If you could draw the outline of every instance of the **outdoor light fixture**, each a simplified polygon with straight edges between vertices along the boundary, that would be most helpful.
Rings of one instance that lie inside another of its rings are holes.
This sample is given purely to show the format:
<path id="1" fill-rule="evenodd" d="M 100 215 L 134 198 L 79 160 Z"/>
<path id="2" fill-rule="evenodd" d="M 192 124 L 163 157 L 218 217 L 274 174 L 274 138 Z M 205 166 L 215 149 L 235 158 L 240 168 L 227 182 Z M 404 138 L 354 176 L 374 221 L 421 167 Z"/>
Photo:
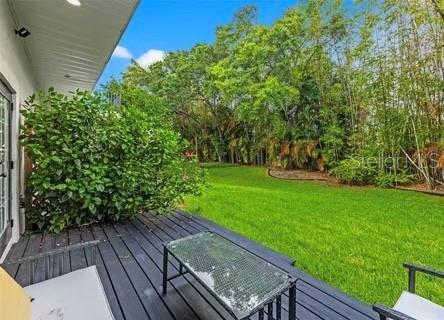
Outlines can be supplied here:
<path id="1" fill-rule="evenodd" d="M 19 29 L 17 29 L 15 30 L 15 34 L 23 38 L 25 38 L 29 36 L 31 34 L 30 31 L 23 27 Z"/>
<path id="2" fill-rule="evenodd" d="M 68 3 L 74 6 L 80 6 L 81 4 L 80 0 L 66 0 Z"/>

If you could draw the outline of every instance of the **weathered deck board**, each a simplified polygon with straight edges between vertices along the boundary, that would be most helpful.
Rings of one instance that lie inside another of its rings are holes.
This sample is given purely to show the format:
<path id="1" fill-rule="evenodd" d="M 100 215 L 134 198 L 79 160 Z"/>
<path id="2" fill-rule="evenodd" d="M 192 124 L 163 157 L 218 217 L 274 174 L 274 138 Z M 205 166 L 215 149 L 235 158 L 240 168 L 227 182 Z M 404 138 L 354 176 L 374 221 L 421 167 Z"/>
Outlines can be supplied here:
<path id="1" fill-rule="evenodd" d="M 101 252 L 99 251 L 96 257 L 96 265 L 101 278 L 102 284 L 107 295 L 108 300 L 110 304 L 112 312 L 116 320 L 121 320 L 125 319 L 121 306 L 116 294 L 114 286 L 105 265 L 103 261 Z M 88 241 L 95 240 L 94 236 L 91 229 L 83 229 L 81 233 L 82 238 L 84 241 Z"/>
<path id="2" fill-rule="evenodd" d="M 25 251 L 30 239 L 30 237 L 24 237 L 17 243 L 13 246 L 8 254 L 8 258 L 18 259 L 23 257 L 25 253 Z M 20 266 L 16 264 L 14 265 L 9 265 L 5 267 L 5 269 L 11 276 L 16 277 L 19 267 Z"/>
<path id="3" fill-rule="evenodd" d="M 92 231 L 96 240 L 107 240 L 100 245 L 99 249 L 101 256 L 109 275 L 121 308 L 124 315 L 125 319 L 147 319 L 146 312 L 138 296 L 128 275 L 122 265 L 122 260 L 126 257 L 120 257 L 115 253 L 109 240 L 101 227 L 94 227 Z"/>
<path id="4" fill-rule="evenodd" d="M 30 236 L 28 243 L 24 252 L 23 257 L 34 255 L 40 252 L 41 246 L 41 242 L 43 238 L 44 237 L 40 234 L 34 234 Z M 29 283 L 29 268 L 30 268 L 29 264 L 23 264 L 18 267 L 18 269 L 15 278 L 18 282 L 24 286 L 28 285 Z M 36 267 L 37 269 L 40 263 L 39 264 L 38 262 Z"/>
<path id="5" fill-rule="evenodd" d="M 242 236 L 221 227 L 203 218 L 179 212 L 167 217 L 148 213 L 119 224 L 75 229 L 56 235 L 34 235 L 23 237 L 11 250 L 6 260 L 9 261 L 47 251 L 57 247 L 97 239 L 104 240 L 99 246 L 96 264 L 112 310 L 116 320 L 136 320 L 140 319 L 161 320 L 233 320 L 232 316 L 189 274 L 171 281 L 166 295 L 161 294 L 163 254 L 163 242 L 175 239 L 206 230 L 215 231 L 248 250 L 299 278 L 297 286 L 297 316 L 299 320 L 333 319 L 344 320 L 361 320 L 378 319 L 370 307 L 348 296 L 292 266 L 292 259 L 269 249 Z M 65 255 L 65 267 L 63 273 L 83 268 L 91 264 L 90 248 L 70 252 Z M 25 286 L 29 283 L 28 275 L 29 265 L 8 266 L 6 270 L 21 284 Z M 36 279 L 41 282 L 44 278 L 44 263 L 37 263 Z M 60 259 L 55 259 L 50 266 L 54 276 L 58 275 Z M 287 317 L 288 296 L 284 295 L 282 310 L 283 320 Z M 170 272 L 178 271 L 178 263 L 171 260 L 169 268 Z M 273 317 L 277 306 L 274 305 Z M 251 320 L 258 319 L 256 314 Z"/>

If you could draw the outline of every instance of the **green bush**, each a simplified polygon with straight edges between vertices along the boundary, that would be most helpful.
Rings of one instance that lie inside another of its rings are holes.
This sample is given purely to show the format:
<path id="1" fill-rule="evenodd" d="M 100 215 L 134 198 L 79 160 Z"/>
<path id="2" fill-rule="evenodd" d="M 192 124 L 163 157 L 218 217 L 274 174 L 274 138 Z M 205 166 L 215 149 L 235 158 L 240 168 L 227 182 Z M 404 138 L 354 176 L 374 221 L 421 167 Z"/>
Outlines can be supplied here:
<path id="1" fill-rule="evenodd" d="M 371 184 L 375 182 L 377 171 L 366 164 L 364 160 L 357 157 L 348 157 L 350 158 L 340 161 L 338 165 L 329 172 L 334 175 L 342 182 L 346 183 L 355 184 Z"/>
<path id="2" fill-rule="evenodd" d="M 104 102 L 99 96 L 86 92 L 77 91 L 71 96 L 65 96 L 51 89 L 46 93 L 40 93 L 28 99 L 22 112 L 25 120 L 22 130 L 21 141 L 33 164 L 33 170 L 28 180 L 28 199 L 27 214 L 32 226 L 40 229 L 58 232 L 72 226 L 93 222 L 117 221 L 147 210 L 166 212 L 186 195 L 198 193 L 203 180 L 203 173 L 194 160 L 185 157 L 186 145 L 179 135 L 164 121 L 154 118 L 137 106 L 127 106 L 120 108 Z"/>
<path id="3" fill-rule="evenodd" d="M 403 172 L 401 173 L 386 173 L 382 171 L 377 175 L 376 179 L 376 183 L 379 187 L 386 188 L 390 188 L 395 186 L 399 184 L 407 183 L 413 181 L 413 176 Z"/>

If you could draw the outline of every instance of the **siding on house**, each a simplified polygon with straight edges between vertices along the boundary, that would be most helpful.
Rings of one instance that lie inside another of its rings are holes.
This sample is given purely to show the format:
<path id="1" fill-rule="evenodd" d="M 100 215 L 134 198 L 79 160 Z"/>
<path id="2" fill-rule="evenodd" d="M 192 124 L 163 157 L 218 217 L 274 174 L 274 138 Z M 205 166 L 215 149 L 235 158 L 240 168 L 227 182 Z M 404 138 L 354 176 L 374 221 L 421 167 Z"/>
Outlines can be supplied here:
<path id="1" fill-rule="evenodd" d="M 12 101 L 14 105 L 11 120 L 11 160 L 14 161 L 14 168 L 11 173 L 11 199 L 10 206 L 12 217 L 15 222 L 13 226 L 11 244 L 19 239 L 20 232 L 25 227 L 18 222 L 25 220 L 20 218 L 20 214 L 19 201 L 24 182 L 24 163 L 22 155 L 24 151 L 19 146 L 18 140 L 19 126 L 20 121 L 19 108 L 26 98 L 36 91 L 37 85 L 33 74 L 28 55 L 25 51 L 23 44 L 25 40 L 15 35 L 16 26 L 7 1 L 0 1 L 0 78 L 13 93 Z"/>

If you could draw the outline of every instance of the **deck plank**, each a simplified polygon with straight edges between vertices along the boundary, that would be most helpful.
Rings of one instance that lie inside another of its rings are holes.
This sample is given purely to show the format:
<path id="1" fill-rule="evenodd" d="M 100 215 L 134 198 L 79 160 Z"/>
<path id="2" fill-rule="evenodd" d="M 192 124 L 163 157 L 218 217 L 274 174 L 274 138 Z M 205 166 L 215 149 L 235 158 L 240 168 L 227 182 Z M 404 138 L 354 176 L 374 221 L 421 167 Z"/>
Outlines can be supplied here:
<path id="1" fill-rule="evenodd" d="M 54 267 L 58 275 L 65 274 L 69 272 L 70 272 L 71 268 L 70 259 L 70 254 L 69 252 L 65 252 L 59 256 L 55 261 Z M 69 244 L 69 239 L 68 232 L 62 232 L 55 235 L 55 246 L 57 247 L 61 247 L 68 246 Z M 63 260 L 63 270 L 61 270 L 60 266 L 62 263 L 62 258 Z"/>
<path id="2" fill-rule="evenodd" d="M 41 242 L 41 245 L 40 252 L 46 252 L 51 250 L 54 249 L 55 245 L 55 237 L 53 234 L 49 234 L 44 236 Z M 44 259 L 39 259 L 39 260 L 36 267 L 35 280 L 36 283 L 46 280 L 45 268 Z M 49 278 L 54 277 L 51 273 L 54 267 L 50 265 L 49 268 Z"/>
<path id="3" fill-rule="evenodd" d="M 146 319 L 148 318 L 147 314 L 136 293 L 122 266 L 121 261 L 114 251 L 105 234 L 102 228 L 98 226 L 91 228 L 95 239 L 104 240 L 99 246 L 99 250 L 103 261 L 109 274 L 125 318 L 125 319 L 138 320 Z"/>
<path id="4" fill-rule="evenodd" d="M 23 257 L 30 256 L 40 253 L 41 248 L 41 243 L 43 239 L 43 234 L 31 234 L 29 240 L 29 242 L 26 248 Z M 29 271 L 30 267 L 29 263 L 24 263 L 19 266 L 18 271 L 15 277 L 16 281 L 22 286 L 26 286 L 30 284 Z M 36 266 L 38 268 L 38 262 Z"/>
<path id="5" fill-rule="evenodd" d="M 173 318 L 164 304 L 160 296 L 156 292 L 149 280 L 140 267 L 132 254 L 127 248 L 120 235 L 113 226 L 106 226 L 103 228 L 114 250 L 119 257 L 131 283 L 135 289 L 137 294 L 149 317 L 149 319 L 157 319 L 162 318 L 172 320 Z"/>
<path id="6" fill-rule="evenodd" d="M 7 256 L 5 260 L 6 261 L 14 261 L 24 257 L 26 248 L 29 243 L 30 237 L 23 237 L 15 244 L 14 244 Z M 5 270 L 11 275 L 16 278 L 20 265 L 16 264 L 11 264 L 6 266 L 5 265 Z"/>
<path id="7" fill-rule="evenodd" d="M 115 320 L 123 320 L 125 319 L 113 285 L 106 268 L 101 255 L 100 251 L 96 253 L 96 267 L 98 271 L 101 281 L 107 296 L 107 299 L 110 305 L 110 307 L 114 316 Z M 90 228 L 82 228 L 81 231 L 81 237 L 83 241 L 89 241 L 96 240 Z"/>
<path id="8" fill-rule="evenodd" d="M 145 237 L 144 230 L 139 229 L 135 224 L 127 224 L 122 228 L 117 229 L 122 233 L 125 242 L 126 242 L 146 274 L 149 274 L 149 277 L 157 293 L 161 293 L 162 279 L 161 265 L 159 260 L 163 258 L 149 240 Z M 195 314 L 179 291 L 176 288 L 172 283 L 167 294 L 163 296 L 163 301 L 168 305 L 169 309 L 176 319 L 182 319 L 187 320 L 196 319 L 197 315 Z M 137 244 L 137 247 L 133 242 L 134 240 Z"/>
<path id="9" fill-rule="evenodd" d="M 70 271 L 74 271 L 87 267 L 87 262 L 85 254 L 84 249 L 77 249 L 69 252 L 70 270 Z M 69 241 L 69 245 L 77 244 L 81 242 L 81 234 L 80 230 L 76 228 L 77 229 L 72 229 L 68 231 Z"/>
<path id="10" fill-rule="evenodd" d="M 107 297 L 116 320 L 136 320 L 140 319 L 161 320 L 233 320 L 232 316 L 225 310 L 207 290 L 189 274 L 171 281 L 166 296 L 161 293 L 163 256 L 163 243 L 206 230 L 214 231 L 298 278 L 297 293 L 297 320 L 371 320 L 378 319 L 369 306 L 347 295 L 319 280 L 292 266 L 292 259 L 269 249 L 253 241 L 200 217 L 178 211 L 166 217 L 150 212 L 124 222 L 111 225 L 86 227 L 55 235 L 41 235 L 35 234 L 23 237 L 12 248 L 6 259 L 10 261 L 62 246 L 97 239 L 104 241 L 99 246 L 96 263 Z M 64 273 L 91 265 L 91 248 L 72 251 L 65 255 L 65 267 Z M 28 264 L 17 266 L 7 266 L 6 270 L 22 285 L 28 285 Z M 286 320 L 288 307 L 288 295 L 284 294 L 282 300 L 282 316 Z M 43 280 L 44 273 L 43 262 L 38 262 L 36 275 L 38 281 Z M 178 262 L 173 259 L 169 264 L 170 273 L 178 272 Z M 54 259 L 52 268 L 55 272 L 52 276 L 57 276 L 60 260 Z M 255 314 L 250 320 L 259 318 Z"/>

